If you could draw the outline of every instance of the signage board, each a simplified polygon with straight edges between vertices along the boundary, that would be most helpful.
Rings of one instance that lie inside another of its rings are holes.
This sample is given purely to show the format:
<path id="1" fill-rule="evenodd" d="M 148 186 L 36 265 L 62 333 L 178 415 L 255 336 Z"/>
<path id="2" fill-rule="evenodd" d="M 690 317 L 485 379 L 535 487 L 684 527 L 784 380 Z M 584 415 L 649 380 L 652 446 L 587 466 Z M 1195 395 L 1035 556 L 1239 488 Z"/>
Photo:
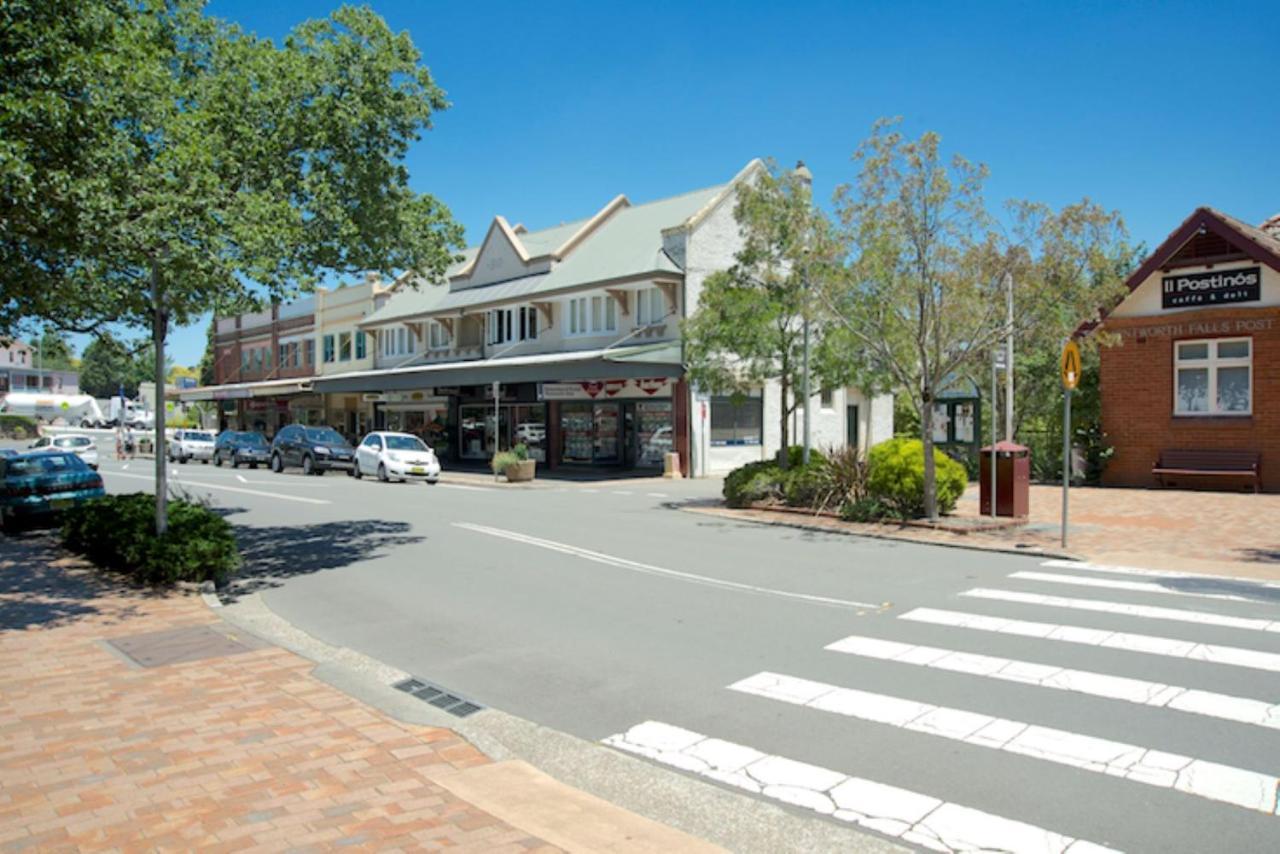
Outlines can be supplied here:
<path id="1" fill-rule="evenodd" d="M 1162 278 L 1162 308 L 1166 309 L 1259 301 L 1261 297 L 1261 267 L 1169 275 Z"/>
<path id="2" fill-rule="evenodd" d="M 669 378 L 641 378 L 639 379 L 625 379 L 569 382 L 544 382 L 539 385 L 538 396 L 540 400 L 589 400 L 666 398 L 672 395 L 673 381 Z"/>
<path id="3" fill-rule="evenodd" d="M 1082 366 L 1082 360 L 1078 345 L 1073 341 L 1069 340 L 1064 346 L 1061 356 L 1061 375 L 1064 388 L 1070 390 L 1075 389 L 1079 382 Z"/>

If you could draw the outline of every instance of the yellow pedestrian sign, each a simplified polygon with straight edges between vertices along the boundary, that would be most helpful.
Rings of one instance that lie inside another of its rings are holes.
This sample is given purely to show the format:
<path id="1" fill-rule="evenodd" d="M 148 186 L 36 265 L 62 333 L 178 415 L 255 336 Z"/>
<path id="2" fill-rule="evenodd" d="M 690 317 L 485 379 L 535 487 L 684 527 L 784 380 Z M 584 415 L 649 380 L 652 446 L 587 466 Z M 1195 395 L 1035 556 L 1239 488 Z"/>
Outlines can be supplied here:
<path id="1" fill-rule="evenodd" d="M 1064 388 L 1074 390 L 1078 385 L 1081 373 L 1082 360 L 1079 348 L 1074 341 L 1068 340 L 1065 345 L 1061 355 L 1061 375 Z"/>

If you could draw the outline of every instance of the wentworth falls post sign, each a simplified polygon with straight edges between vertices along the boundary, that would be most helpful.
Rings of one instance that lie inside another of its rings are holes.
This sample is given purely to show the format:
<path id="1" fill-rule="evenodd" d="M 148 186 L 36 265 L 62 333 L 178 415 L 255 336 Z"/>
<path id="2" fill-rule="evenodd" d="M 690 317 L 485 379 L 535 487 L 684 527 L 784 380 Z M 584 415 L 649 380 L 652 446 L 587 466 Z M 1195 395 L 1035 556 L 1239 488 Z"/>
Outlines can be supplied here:
<path id="1" fill-rule="evenodd" d="M 1162 307 L 1166 309 L 1193 306 L 1214 305 L 1243 302 L 1260 301 L 1261 267 L 1242 269 L 1173 275 L 1162 277 Z"/>

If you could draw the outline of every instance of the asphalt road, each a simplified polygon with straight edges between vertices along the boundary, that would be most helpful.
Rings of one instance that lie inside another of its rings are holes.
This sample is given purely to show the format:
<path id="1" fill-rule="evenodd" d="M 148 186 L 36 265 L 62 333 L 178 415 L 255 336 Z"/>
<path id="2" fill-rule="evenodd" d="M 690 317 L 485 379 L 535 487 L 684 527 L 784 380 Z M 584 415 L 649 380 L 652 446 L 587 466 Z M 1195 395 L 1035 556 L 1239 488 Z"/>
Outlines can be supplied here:
<path id="1" fill-rule="evenodd" d="M 972 552 L 737 523 L 677 509 L 679 503 L 714 495 L 718 483 L 653 481 L 516 490 L 445 481 L 434 487 L 187 465 L 170 467 L 180 488 L 209 497 L 238 526 L 248 565 L 231 595 L 258 592 L 276 613 L 325 642 L 358 650 L 488 706 L 793 806 L 816 821 L 849 821 L 908 843 L 1013 850 L 1088 851 L 1083 841 L 1126 851 L 1279 851 L 1280 699 L 1280 587 L 1052 565 L 1033 557 Z M 149 490 L 152 461 L 105 461 L 102 469 L 109 491 Z"/>

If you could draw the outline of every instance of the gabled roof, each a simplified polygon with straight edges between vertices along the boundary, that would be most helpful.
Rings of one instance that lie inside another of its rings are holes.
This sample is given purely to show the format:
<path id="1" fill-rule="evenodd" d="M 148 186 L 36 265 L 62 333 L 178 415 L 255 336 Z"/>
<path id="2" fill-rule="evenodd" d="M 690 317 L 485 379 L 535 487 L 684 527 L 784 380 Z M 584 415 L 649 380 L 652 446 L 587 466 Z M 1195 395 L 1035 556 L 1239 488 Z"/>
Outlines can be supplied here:
<path id="1" fill-rule="evenodd" d="M 1252 226 L 1213 208 L 1205 206 L 1198 208 L 1169 235 L 1126 280 L 1126 287 L 1130 294 L 1155 272 L 1170 263 L 1195 239 L 1204 235 L 1214 235 L 1227 243 L 1242 255 L 1280 272 L 1280 237 L 1264 228 Z M 1101 324 L 1110 313 L 1128 298 L 1128 293 L 1114 305 L 1101 309 L 1097 319 L 1082 323 L 1074 334 L 1078 336 L 1087 334 Z M 1214 259 L 1206 257 L 1202 263 L 1222 262 L 1223 258 Z"/>
<path id="2" fill-rule="evenodd" d="M 541 230 L 519 233 L 507 226 L 503 237 L 517 240 L 531 259 L 550 256 L 554 261 L 549 270 L 501 282 L 451 290 L 448 285 L 434 285 L 418 278 L 416 289 L 404 286 L 406 277 L 397 282 L 397 293 L 380 309 L 360 324 L 369 326 L 436 313 L 459 311 L 480 305 L 533 298 L 588 285 L 660 275 L 680 275 L 684 272 L 663 249 L 663 233 L 673 228 L 688 227 L 692 219 L 725 198 L 732 187 L 732 182 L 642 204 L 632 206 L 624 196 L 617 196 L 593 216 Z M 467 260 L 449 269 L 448 278 L 456 278 L 475 262 L 480 247 L 469 247 L 464 254 Z M 492 224 L 485 240 L 494 232 Z"/>

